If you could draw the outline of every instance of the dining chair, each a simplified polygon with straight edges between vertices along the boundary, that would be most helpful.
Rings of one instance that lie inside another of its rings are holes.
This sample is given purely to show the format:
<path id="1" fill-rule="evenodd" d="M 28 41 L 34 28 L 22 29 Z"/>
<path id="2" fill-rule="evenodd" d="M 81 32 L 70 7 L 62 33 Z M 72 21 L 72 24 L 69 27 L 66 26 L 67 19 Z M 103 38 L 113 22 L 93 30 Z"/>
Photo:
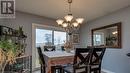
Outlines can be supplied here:
<path id="1" fill-rule="evenodd" d="M 44 46 L 44 51 L 55 51 L 55 46 Z"/>
<path id="2" fill-rule="evenodd" d="M 64 51 L 65 51 L 65 50 L 64 46 L 61 46 L 61 50 Z"/>
<path id="3" fill-rule="evenodd" d="M 62 67 L 63 69 L 62 65 L 58 65 L 54 66 L 51 66 L 51 73 L 63 73 L 63 71 Z"/>
<path id="4" fill-rule="evenodd" d="M 106 48 L 94 48 L 92 54 L 90 56 L 89 63 L 86 64 L 88 64 L 87 67 L 88 73 L 94 72 L 95 73 L 101 73 L 101 65 L 102 61 Z"/>
<path id="5" fill-rule="evenodd" d="M 38 55 L 39 55 L 39 59 L 41 66 L 41 73 L 46 73 L 46 67 L 45 62 L 41 48 L 42 47 L 37 47 Z"/>
<path id="6" fill-rule="evenodd" d="M 84 64 L 87 63 L 89 60 L 89 58 L 92 53 L 92 49 L 86 48 L 76 48 L 74 59 L 73 64 L 68 65 L 63 68 L 64 72 L 71 73 L 86 73 L 87 72 L 86 69 L 87 71 L 87 66 Z"/>

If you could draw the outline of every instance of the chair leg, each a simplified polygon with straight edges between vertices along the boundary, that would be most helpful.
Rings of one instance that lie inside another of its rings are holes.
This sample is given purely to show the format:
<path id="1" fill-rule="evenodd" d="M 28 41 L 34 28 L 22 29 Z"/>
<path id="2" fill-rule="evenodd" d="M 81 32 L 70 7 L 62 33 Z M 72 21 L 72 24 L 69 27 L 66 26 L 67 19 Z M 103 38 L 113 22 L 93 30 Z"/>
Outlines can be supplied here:
<path id="1" fill-rule="evenodd" d="M 87 68 L 87 73 L 91 73 L 91 67 L 89 65 Z"/>
<path id="2" fill-rule="evenodd" d="M 47 68 L 43 67 L 43 73 L 46 73 L 46 69 Z"/>
<path id="3" fill-rule="evenodd" d="M 88 67 L 86 67 L 85 70 L 86 73 L 88 73 Z"/>
<path id="4" fill-rule="evenodd" d="M 53 66 L 51 68 L 51 73 L 55 73 L 55 70 Z"/>
<path id="5" fill-rule="evenodd" d="M 63 73 L 63 71 L 61 67 L 59 71 L 61 72 L 59 73 Z"/>
<path id="6" fill-rule="evenodd" d="M 52 66 L 51 69 L 51 73 L 58 73 L 56 72 L 61 73 L 65 73 L 62 67 L 63 66 Z"/>
<path id="7" fill-rule="evenodd" d="M 98 73 L 98 70 L 95 70 L 94 73 Z"/>
<path id="8" fill-rule="evenodd" d="M 43 73 L 43 67 L 41 65 L 41 73 Z"/>
<path id="9" fill-rule="evenodd" d="M 46 73 L 46 70 L 44 66 L 41 66 L 41 73 Z"/>
<path id="10" fill-rule="evenodd" d="M 98 73 L 101 73 L 101 70 L 99 70 Z"/>
<path id="11" fill-rule="evenodd" d="M 64 73 L 64 71 L 62 67 L 61 66 L 60 72 L 63 73 Z"/>

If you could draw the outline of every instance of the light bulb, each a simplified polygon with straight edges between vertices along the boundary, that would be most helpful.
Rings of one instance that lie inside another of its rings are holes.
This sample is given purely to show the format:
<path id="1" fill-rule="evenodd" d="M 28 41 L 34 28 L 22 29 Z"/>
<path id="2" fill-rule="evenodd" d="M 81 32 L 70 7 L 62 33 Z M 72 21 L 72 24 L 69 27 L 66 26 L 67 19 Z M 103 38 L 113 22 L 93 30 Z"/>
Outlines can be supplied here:
<path id="1" fill-rule="evenodd" d="M 114 35 L 118 33 L 119 32 L 115 31 L 111 33 Z"/>
<path id="2" fill-rule="evenodd" d="M 83 18 L 78 18 L 76 19 L 77 23 L 82 24 L 84 20 Z"/>
<path id="3" fill-rule="evenodd" d="M 67 23 L 63 23 L 62 25 L 65 29 L 68 25 Z"/>
<path id="4" fill-rule="evenodd" d="M 64 21 L 61 19 L 59 19 L 55 21 L 59 24 L 57 25 L 61 25 Z"/>
<path id="5" fill-rule="evenodd" d="M 74 22 L 73 25 L 74 27 L 78 27 L 79 24 L 76 22 Z"/>
<path id="6" fill-rule="evenodd" d="M 64 17 L 67 22 L 70 22 L 73 18 L 74 17 L 70 14 L 69 14 Z"/>

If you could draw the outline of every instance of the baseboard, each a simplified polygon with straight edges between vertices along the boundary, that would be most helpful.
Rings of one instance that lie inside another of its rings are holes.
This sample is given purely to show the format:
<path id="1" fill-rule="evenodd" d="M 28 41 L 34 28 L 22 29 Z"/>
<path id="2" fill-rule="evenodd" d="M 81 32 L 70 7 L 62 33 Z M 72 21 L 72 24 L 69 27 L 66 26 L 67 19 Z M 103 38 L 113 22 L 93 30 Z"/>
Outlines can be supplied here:
<path id="1" fill-rule="evenodd" d="M 108 73 L 116 73 L 105 69 L 102 69 L 103 72 Z"/>

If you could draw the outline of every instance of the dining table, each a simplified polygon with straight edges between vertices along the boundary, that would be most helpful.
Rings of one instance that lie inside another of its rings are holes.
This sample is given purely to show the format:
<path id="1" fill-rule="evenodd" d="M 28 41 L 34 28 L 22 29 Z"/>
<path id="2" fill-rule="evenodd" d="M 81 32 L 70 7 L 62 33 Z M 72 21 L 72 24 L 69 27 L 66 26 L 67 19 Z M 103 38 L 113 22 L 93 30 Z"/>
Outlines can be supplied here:
<path id="1" fill-rule="evenodd" d="M 72 63 L 74 59 L 75 51 L 73 50 L 69 52 L 63 51 L 49 51 L 43 52 L 44 57 L 47 68 L 46 66 L 46 73 L 51 73 L 51 66 L 62 65 Z"/>

